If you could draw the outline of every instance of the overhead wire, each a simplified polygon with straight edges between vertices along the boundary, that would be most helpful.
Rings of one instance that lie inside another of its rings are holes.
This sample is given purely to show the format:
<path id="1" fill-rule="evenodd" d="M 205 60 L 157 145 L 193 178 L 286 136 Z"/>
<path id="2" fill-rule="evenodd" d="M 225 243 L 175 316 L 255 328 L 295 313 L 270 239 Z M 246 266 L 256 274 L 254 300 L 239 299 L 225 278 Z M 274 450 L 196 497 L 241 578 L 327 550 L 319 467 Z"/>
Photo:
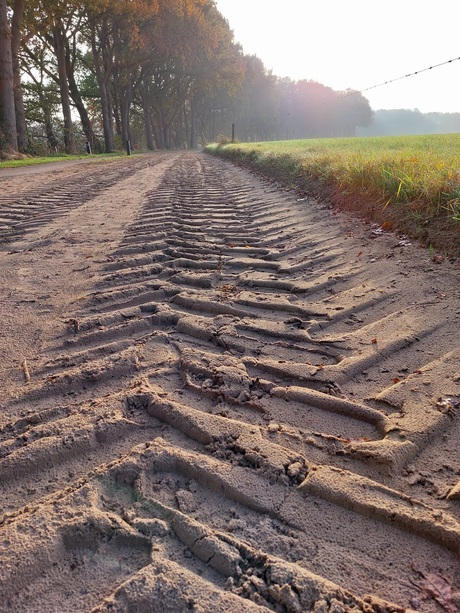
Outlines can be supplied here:
<path id="1" fill-rule="evenodd" d="M 395 82 L 433 69 L 460 60 L 460 56 L 447 61 L 439 63 L 429 67 L 398 77 L 364 89 L 359 92 L 361 93 Z"/>
<path id="2" fill-rule="evenodd" d="M 393 79 L 390 79 L 384 82 L 359 90 L 355 89 L 350 89 L 350 91 L 346 91 L 337 96 L 338 100 L 339 99 L 362 94 L 365 92 L 402 80 L 439 67 L 460 60 L 460 57 L 457 57 L 434 65 L 423 69 L 421 69 Z M 318 102 L 317 104 L 309 105 L 309 109 L 315 108 L 321 106 Z"/>

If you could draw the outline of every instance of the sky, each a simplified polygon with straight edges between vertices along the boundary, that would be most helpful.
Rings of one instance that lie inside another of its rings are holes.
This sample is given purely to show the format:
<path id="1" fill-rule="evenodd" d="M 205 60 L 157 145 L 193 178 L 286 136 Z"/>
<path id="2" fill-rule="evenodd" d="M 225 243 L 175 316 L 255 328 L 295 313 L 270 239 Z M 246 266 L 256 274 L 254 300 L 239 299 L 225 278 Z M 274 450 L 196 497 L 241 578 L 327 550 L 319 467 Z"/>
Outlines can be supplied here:
<path id="1" fill-rule="evenodd" d="M 417 109 L 423 112 L 460 112 L 460 59 L 407 78 L 367 91 L 363 90 L 460 57 L 460 37 L 459 32 L 460 4 L 457 0 L 216 0 L 217 8 L 229 22 L 236 41 L 242 45 L 244 53 L 258 56 L 274 75 L 295 80 L 312 79 L 339 91 L 349 88 L 362 91 L 373 109 Z"/>

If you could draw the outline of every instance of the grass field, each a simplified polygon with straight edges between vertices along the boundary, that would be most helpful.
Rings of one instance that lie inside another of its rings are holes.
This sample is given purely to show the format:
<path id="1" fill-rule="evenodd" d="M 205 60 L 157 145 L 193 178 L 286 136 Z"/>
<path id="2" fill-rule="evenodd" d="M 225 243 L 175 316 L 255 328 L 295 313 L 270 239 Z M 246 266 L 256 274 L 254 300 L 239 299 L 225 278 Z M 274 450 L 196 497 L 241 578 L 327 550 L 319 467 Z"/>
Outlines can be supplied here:
<path id="1" fill-rule="evenodd" d="M 406 234 L 427 246 L 449 255 L 460 257 L 460 134 L 397 137 L 317 139 L 258 143 L 216 144 L 208 145 L 207 151 L 221 155 L 248 166 L 300 192 L 329 200 L 335 205 L 355 211 L 366 219 L 382 224 L 384 228 Z"/>

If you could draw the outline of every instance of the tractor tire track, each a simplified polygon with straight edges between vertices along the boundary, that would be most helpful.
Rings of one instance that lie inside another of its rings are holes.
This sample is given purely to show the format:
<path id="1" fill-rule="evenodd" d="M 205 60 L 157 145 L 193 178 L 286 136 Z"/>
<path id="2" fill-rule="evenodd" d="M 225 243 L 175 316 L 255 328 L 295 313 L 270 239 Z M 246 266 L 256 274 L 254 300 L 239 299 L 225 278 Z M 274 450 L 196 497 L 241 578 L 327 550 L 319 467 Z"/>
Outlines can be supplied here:
<path id="1" fill-rule="evenodd" d="M 108 164 L 92 164 L 79 165 L 77 171 L 75 166 L 52 173 L 49 179 L 49 186 L 37 181 L 32 188 L 27 188 L 28 180 L 21 179 L 20 185 L 15 185 L 16 193 L 4 188 L 0 193 L 0 244 L 14 240 L 22 236 L 26 232 L 41 227 L 51 220 L 89 201 L 103 191 L 117 182 L 141 169 L 156 164 L 159 158 L 154 159 L 147 157 L 136 157 L 122 160 L 114 160 Z M 6 184 L 9 178 L 7 175 L 4 179 Z"/>
<path id="2" fill-rule="evenodd" d="M 5 387 L 0 433 L 0 482 L 2 489 L 2 611 L 223 611 L 392 611 L 440 609 L 420 583 L 420 572 L 446 578 L 453 586 L 448 605 L 454 607 L 460 588 L 460 479 L 459 270 L 454 262 L 433 263 L 428 253 L 398 238 L 331 211 L 327 206 L 302 199 L 221 160 L 195 153 L 176 153 L 142 158 L 127 167 L 113 164 L 98 171 L 84 168 L 85 188 L 77 199 L 78 177 L 56 189 L 21 198 L 3 196 L 0 218 L 7 219 L 10 244 L 1 256 L 11 269 L 4 279 L 22 278 L 18 289 L 3 294 L 0 305 L 10 319 L 9 329 L 1 331 Z M 8 216 L 15 205 L 24 218 Z"/>

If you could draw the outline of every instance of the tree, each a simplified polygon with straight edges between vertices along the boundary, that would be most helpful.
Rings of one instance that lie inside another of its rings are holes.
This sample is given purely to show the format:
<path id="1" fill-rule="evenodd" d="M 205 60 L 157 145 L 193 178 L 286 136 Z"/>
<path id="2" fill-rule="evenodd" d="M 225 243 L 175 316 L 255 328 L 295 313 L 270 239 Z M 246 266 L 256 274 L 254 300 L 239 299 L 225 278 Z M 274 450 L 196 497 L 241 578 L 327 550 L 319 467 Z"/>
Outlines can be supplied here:
<path id="1" fill-rule="evenodd" d="M 91 49 L 91 62 L 88 67 L 93 70 L 99 89 L 102 122 L 106 151 L 114 151 L 114 134 L 113 127 L 114 119 L 122 141 L 130 140 L 129 115 L 135 88 L 139 85 L 142 63 L 141 53 L 143 42 L 139 31 L 148 24 L 159 8 L 156 0 L 133 0 L 128 3 L 121 0 L 86 0 L 86 26 L 83 31 L 86 40 Z"/>
<path id="2" fill-rule="evenodd" d="M 33 47 L 29 45 L 29 50 L 35 59 L 34 66 L 25 65 L 25 70 L 28 77 L 24 86 L 25 100 L 25 109 L 32 134 L 32 141 L 46 139 L 47 149 L 49 151 L 56 152 L 59 142 L 55 132 L 55 114 L 60 105 L 59 90 L 56 83 L 52 80 L 48 79 L 47 59 L 45 58 L 46 50 L 44 47 Z M 32 147 L 39 151 L 43 150 L 43 146 L 37 146 L 34 141 Z M 39 128 L 43 127 L 43 131 Z"/>
<path id="3" fill-rule="evenodd" d="M 245 68 L 240 48 L 233 43 L 233 36 L 228 23 L 212 5 L 200 11 L 195 14 L 193 33 L 197 36 L 191 41 L 193 53 L 188 52 L 186 70 L 190 78 L 189 99 L 184 108 L 189 112 L 184 116 L 187 121 L 188 145 L 192 148 L 196 148 L 198 132 L 203 141 L 206 133 L 206 124 L 216 96 L 220 96 L 225 92 L 229 97 L 234 95 L 242 88 Z"/>
<path id="4" fill-rule="evenodd" d="M 277 123 L 279 119 L 279 102 L 276 89 L 276 78 L 265 67 L 259 58 L 253 55 L 243 57 L 244 65 L 244 79 L 241 90 L 236 96 L 235 113 L 232 123 L 236 123 L 238 138 L 252 141 L 276 138 L 275 133 Z"/>
<path id="5" fill-rule="evenodd" d="M 73 153 L 73 128 L 71 102 L 67 73 L 66 59 L 67 37 L 71 31 L 77 14 L 78 2 L 74 3 L 61 0 L 38 0 L 29 5 L 26 14 L 27 26 L 31 37 L 38 38 L 52 50 L 57 67 L 48 71 L 49 76 L 58 82 L 60 93 L 60 97 L 64 126 L 64 141 L 66 153 Z"/>
<path id="6" fill-rule="evenodd" d="M 9 22 L 6 0 L 0 0 L 0 132 L 0 148 L 5 151 L 17 151 L 18 145 L 16 122 L 16 116 L 14 100 L 14 82 L 13 65 L 11 45 L 11 30 Z"/>
<path id="7" fill-rule="evenodd" d="M 373 116 L 373 112 L 369 105 L 368 101 L 359 91 L 348 89 L 346 91 L 339 94 L 340 100 L 340 108 L 338 118 L 337 136 L 355 136 L 357 128 L 367 128 L 372 124 Z"/>
<path id="8" fill-rule="evenodd" d="M 141 32 L 143 40 L 141 58 L 140 89 L 142 96 L 138 97 L 145 119 L 147 140 L 149 144 L 151 131 L 157 148 L 184 147 L 196 147 L 199 138 L 204 140 L 207 129 L 207 121 L 212 117 L 214 101 L 223 94 L 239 88 L 243 71 L 240 51 L 233 42 L 233 37 L 227 21 L 218 12 L 213 2 L 206 0 L 171 1 L 160 0 L 158 14 L 149 22 L 145 22 Z"/>
<path id="9" fill-rule="evenodd" d="M 21 35 L 21 31 L 24 13 L 24 0 L 14 0 L 11 24 L 12 37 L 11 44 L 12 58 L 13 78 L 14 96 L 18 145 L 19 150 L 23 152 L 27 151 L 28 143 L 26 120 L 23 99 L 23 95 L 21 77 L 20 52 L 22 42 Z"/>
<path id="10" fill-rule="evenodd" d="M 52 28 L 52 42 L 57 62 L 58 74 L 62 111 L 64 119 L 64 138 L 65 150 L 68 154 L 73 153 L 72 115 L 71 111 L 70 94 L 67 76 L 66 51 L 66 31 L 62 19 L 56 15 Z"/>
<path id="11" fill-rule="evenodd" d="M 94 13 L 90 13 L 89 26 L 90 40 L 92 55 L 92 59 L 95 75 L 98 85 L 101 104 L 102 124 L 104 136 L 106 153 L 114 151 L 113 114 L 112 98 L 110 87 L 110 80 L 113 67 L 113 60 L 110 48 L 110 40 L 108 19 L 105 15 L 99 19 Z"/>

